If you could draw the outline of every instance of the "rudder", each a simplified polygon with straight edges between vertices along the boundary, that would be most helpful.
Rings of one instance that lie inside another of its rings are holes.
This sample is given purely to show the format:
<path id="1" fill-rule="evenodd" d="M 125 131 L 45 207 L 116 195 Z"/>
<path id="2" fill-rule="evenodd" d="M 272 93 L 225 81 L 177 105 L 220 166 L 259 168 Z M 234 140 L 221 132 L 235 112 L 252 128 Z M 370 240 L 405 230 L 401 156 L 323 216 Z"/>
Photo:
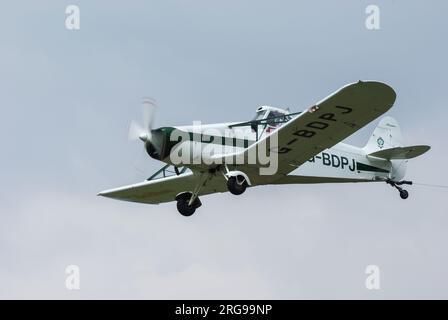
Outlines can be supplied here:
<path id="1" fill-rule="evenodd" d="M 393 117 L 387 116 L 382 118 L 369 139 L 364 149 L 367 155 L 387 149 L 395 148 L 403 146 L 403 142 L 401 130 L 397 121 Z M 407 160 L 390 160 L 391 164 L 391 172 L 390 170 L 389 178 L 394 181 L 398 181 L 404 178 L 407 165 Z"/>

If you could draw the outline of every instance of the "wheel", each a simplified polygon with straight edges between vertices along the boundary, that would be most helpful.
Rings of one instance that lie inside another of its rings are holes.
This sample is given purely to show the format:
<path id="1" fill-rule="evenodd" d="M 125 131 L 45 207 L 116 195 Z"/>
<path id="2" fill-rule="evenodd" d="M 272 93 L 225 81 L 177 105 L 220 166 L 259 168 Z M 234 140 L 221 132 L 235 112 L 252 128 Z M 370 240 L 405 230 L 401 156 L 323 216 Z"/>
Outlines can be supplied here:
<path id="1" fill-rule="evenodd" d="M 229 177 L 227 184 L 228 189 L 232 194 L 237 195 L 241 195 L 246 190 L 247 184 L 246 180 L 241 176 L 237 176 L 239 177 Z"/>
<path id="2" fill-rule="evenodd" d="M 400 190 L 400 197 L 403 199 L 407 199 L 409 195 L 408 191 L 404 190 Z"/>
<path id="3" fill-rule="evenodd" d="M 182 198 L 177 201 L 177 208 L 180 214 L 184 216 L 190 216 L 194 214 L 196 209 L 195 206 L 189 206 L 188 203 L 189 200 L 185 198 Z"/>

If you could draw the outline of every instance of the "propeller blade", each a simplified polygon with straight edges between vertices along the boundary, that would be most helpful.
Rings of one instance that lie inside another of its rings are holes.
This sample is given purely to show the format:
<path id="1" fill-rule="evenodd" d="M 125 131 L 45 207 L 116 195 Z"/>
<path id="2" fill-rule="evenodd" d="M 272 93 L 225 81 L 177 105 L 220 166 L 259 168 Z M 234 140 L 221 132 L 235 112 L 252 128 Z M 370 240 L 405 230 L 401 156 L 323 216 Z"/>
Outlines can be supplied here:
<path id="1" fill-rule="evenodd" d="M 147 148 L 152 148 L 159 152 L 161 147 L 159 146 L 157 142 L 153 141 L 153 131 L 152 129 L 154 117 L 154 113 L 156 108 L 156 104 L 154 99 L 149 98 L 144 98 L 142 102 L 143 112 L 143 126 L 134 121 L 130 123 L 128 134 L 128 140 L 135 140 L 139 139 L 145 143 L 145 149 L 150 150 Z"/>
<path id="2" fill-rule="evenodd" d="M 146 130 L 140 125 L 137 122 L 133 121 L 130 124 L 128 134 L 128 139 L 131 140 L 135 140 L 139 139 L 140 135 L 145 134 L 146 132 Z"/>
<path id="3" fill-rule="evenodd" d="M 144 98 L 142 102 L 143 108 L 143 123 L 144 127 L 146 130 L 146 132 L 151 132 L 153 124 L 154 119 L 154 115 L 156 107 L 156 101 L 150 98 Z"/>

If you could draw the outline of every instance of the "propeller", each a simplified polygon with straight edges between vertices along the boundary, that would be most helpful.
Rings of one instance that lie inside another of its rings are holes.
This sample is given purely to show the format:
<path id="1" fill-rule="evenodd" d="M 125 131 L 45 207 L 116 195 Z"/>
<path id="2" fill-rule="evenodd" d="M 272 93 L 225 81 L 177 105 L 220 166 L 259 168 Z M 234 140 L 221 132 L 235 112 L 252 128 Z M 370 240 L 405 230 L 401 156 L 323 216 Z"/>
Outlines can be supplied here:
<path id="1" fill-rule="evenodd" d="M 152 130 L 154 115 L 156 107 L 155 99 L 147 98 L 143 98 L 142 102 L 143 112 L 143 124 L 141 125 L 135 121 L 132 121 L 129 128 L 128 137 L 129 140 L 135 140 L 139 139 L 145 142 L 151 142 L 152 136 Z"/>
<path id="2" fill-rule="evenodd" d="M 135 140 L 139 139 L 144 142 L 144 148 L 150 157 L 157 159 L 161 158 L 161 152 L 163 145 L 163 138 L 161 138 L 160 131 L 153 129 L 153 124 L 155 111 L 157 107 L 154 99 L 148 98 L 143 98 L 142 102 L 143 112 L 143 124 L 139 124 L 138 122 L 132 121 L 129 128 L 128 137 L 129 140 Z"/>

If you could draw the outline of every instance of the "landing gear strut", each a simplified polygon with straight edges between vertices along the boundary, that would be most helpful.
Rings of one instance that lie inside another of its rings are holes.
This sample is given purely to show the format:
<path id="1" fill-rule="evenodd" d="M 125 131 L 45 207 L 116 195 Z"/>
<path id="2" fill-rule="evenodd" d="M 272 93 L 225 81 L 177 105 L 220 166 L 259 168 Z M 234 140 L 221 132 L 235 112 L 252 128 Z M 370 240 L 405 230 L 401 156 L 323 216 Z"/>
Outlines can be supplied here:
<path id="1" fill-rule="evenodd" d="M 409 193 L 401 187 L 400 186 L 405 184 L 408 185 L 412 185 L 412 181 L 407 181 L 405 180 L 397 182 L 390 180 L 386 180 L 386 183 L 396 188 L 399 192 L 400 196 L 402 199 L 406 199 L 409 197 Z"/>

